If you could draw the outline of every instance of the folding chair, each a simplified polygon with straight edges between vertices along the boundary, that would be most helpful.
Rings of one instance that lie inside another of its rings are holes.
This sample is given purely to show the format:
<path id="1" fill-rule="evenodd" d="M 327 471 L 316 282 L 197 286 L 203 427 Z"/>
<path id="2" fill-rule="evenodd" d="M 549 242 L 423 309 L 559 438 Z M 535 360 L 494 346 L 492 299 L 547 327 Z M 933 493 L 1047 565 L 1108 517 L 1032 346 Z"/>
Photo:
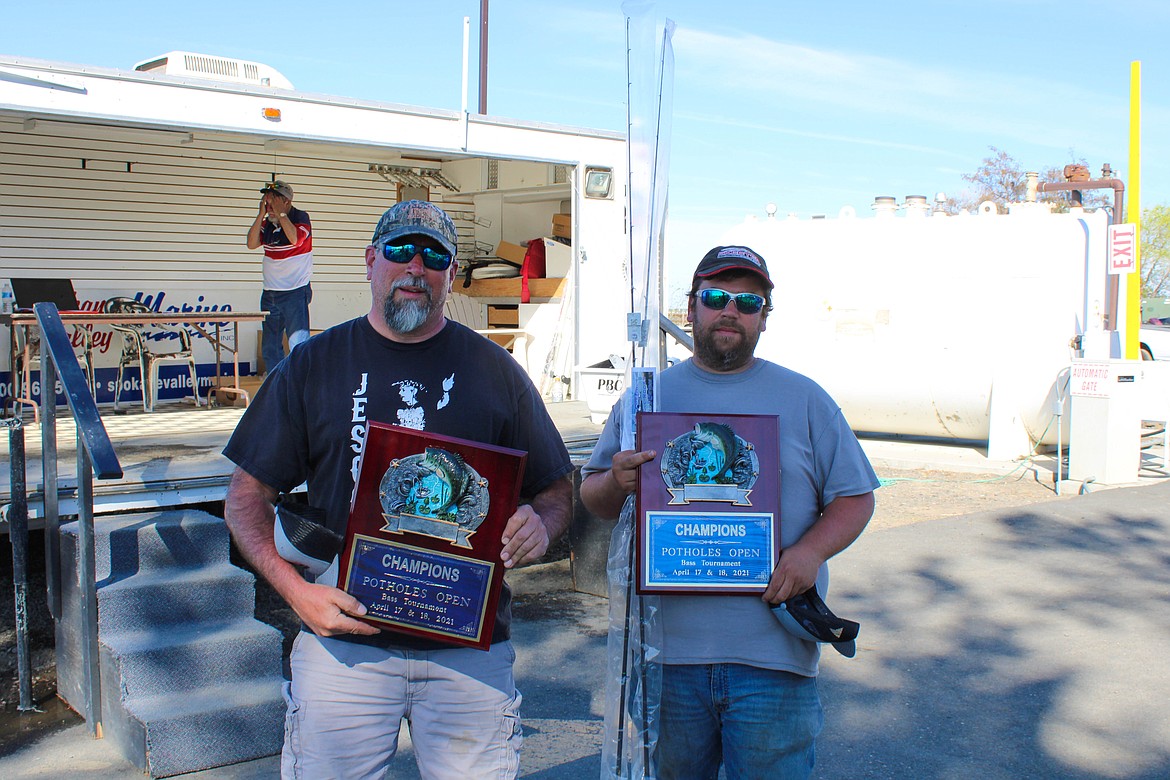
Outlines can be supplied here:
<path id="1" fill-rule="evenodd" d="M 191 387 L 195 405 L 200 406 L 195 362 L 190 336 L 183 326 L 164 324 L 112 323 L 110 327 L 121 335 L 122 345 L 114 394 L 114 410 L 118 411 L 124 371 L 127 366 L 137 363 L 140 371 L 144 412 L 152 412 L 157 398 L 159 364 L 167 361 L 187 363 L 191 378 Z M 105 312 L 113 314 L 148 314 L 153 313 L 149 307 L 139 301 L 123 297 L 117 297 L 107 300 Z M 157 352 L 150 349 L 148 341 L 153 329 L 176 334 L 180 345 L 178 350 L 170 352 Z"/>

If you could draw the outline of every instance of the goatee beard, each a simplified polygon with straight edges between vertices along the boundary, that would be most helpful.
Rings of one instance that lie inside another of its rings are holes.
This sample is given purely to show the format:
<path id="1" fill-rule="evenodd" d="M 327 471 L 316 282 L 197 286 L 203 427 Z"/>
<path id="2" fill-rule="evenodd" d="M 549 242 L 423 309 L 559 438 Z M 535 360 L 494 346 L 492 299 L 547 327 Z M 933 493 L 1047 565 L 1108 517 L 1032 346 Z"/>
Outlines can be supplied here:
<path id="1" fill-rule="evenodd" d="M 389 328 L 397 333 L 408 334 L 422 327 L 434 310 L 434 291 L 428 282 L 422 277 L 403 276 L 394 281 L 384 304 L 383 316 Z M 394 291 L 407 286 L 425 289 L 426 300 L 407 299 L 399 301 L 395 300 Z"/>

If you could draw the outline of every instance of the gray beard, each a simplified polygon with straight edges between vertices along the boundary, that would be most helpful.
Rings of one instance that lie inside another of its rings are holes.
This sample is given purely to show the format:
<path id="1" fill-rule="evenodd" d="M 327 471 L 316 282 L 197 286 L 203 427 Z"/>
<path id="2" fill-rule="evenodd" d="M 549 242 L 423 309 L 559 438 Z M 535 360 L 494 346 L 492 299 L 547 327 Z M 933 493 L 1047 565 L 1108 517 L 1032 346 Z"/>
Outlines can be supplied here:
<path id="1" fill-rule="evenodd" d="M 424 278 L 401 277 L 393 283 L 389 294 L 384 302 L 383 315 L 388 326 L 392 331 L 403 334 L 413 333 L 423 325 L 434 310 L 434 291 Z M 410 286 L 425 287 L 427 291 L 426 301 L 407 300 L 395 301 L 394 292 L 402 286 Z"/>

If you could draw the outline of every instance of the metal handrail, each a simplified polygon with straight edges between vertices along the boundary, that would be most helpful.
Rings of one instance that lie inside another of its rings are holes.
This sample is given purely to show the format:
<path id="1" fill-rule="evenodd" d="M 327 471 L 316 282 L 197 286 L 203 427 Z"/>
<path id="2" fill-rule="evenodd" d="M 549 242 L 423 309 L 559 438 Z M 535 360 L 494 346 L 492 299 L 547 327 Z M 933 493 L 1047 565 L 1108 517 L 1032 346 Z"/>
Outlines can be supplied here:
<path id="1" fill-rule="evenodd" d="M 660 329 L 664 335 L 668 335 L 674 338 L 677 342 L 685 347 L 692 352 L 694 351 L 694 344 L 693 337 L 664 314 L 660 313 L 659 318 Z M 666 366 L 665 355 L 663 355 L 662 366 Z M 662 342 L 662 349 L 665 350 L 665 340 L 663 337 Z"/>
<path id="2" fill-rule="evenodd" d="M 82 627 L 82 661 L 85 675 L 84 714 L 91 736 L 102 738 L 100 668 L 99 663 L 93 517 L 93 479 L 120 479 L 123 474 L 111 441 L 100 418 L 91 389 L 77 359 L 56 306 L 52 302 L 35 303 L 34 311 L 42 339 L 41 358 L 41 387 L 42 459 L 46 556 L 46 572 L 50 610 L 55 619 L 61 619 L 59 552 L 59 495 L 56 435 L 56 388 L 59 375 L 76 428 L 79 580 Z"/>
<path id="3" fill-rule="evenodd" d="M 13 567 L 14 615 L 19 692 L 18 712 L 36 711 L 32 701 L 32 673 L 29 646 L 27 604 L 28 572 L 27 564 L 28 550 L 28 509 L 26 487 L 25 437 L 20 416 L 0 420 L 0 425 L 9 429 L 9 444 L 11 503 L 6 509 L 12 551 Z"/>

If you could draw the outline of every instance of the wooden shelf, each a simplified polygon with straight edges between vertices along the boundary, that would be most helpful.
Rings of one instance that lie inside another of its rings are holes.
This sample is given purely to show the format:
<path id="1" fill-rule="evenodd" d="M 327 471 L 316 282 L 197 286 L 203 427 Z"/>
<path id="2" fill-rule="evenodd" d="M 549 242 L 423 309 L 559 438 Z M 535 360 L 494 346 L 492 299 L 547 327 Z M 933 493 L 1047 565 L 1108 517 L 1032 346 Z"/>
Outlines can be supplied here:
<path id="1" fill-rule="evenodd" d="M 518 303 L 521 293 L 521 278 L 513 278 L 472 280 L 470 287 L 464 288 L 458 278 L 453 287 L 452 292 L 479 298 L 508 299 L 506 302 Z M 535 302 L 541 302 L 560 297 L 564 294 L 565 278 L 536 278 L 528 280 L 531 299 Z"/>

